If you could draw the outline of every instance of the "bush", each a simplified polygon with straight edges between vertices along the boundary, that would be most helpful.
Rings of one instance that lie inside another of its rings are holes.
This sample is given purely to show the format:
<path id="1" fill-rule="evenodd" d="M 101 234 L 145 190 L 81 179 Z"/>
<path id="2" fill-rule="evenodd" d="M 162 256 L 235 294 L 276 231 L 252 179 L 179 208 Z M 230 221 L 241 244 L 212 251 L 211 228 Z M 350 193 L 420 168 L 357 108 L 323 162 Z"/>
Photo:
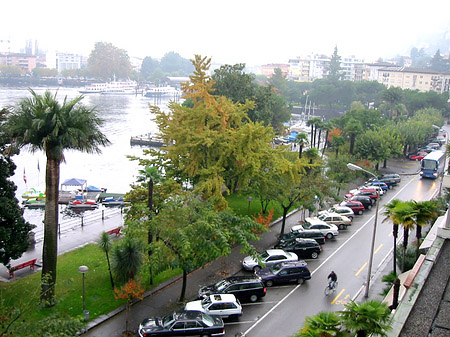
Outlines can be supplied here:
<path id="1" fill-rule="evenodd" d="M 381 280 L 382 280 L 382 282 L 386 283 L 386 285 L 382 292 L 379 294 L 384 297 L 385 297 L 393 285 L 394 281 L 398 276 L 397 274 L 392 271 L 392 272 L 388 274 L 383 276 Z"/>
<path id="2" fill-rule="evenodd" d="M 401 271 L 403 272 L 412 269 L 416 261 L 416 249 L 415 245 L 412 245 L 407 247 L 405 257 L 404 270 Z M 403 252 L 404 250 L 402 245 L 398 245 L 397 248 L 397 262 L 398 266 L 402 267 L 403 257 Z"/>

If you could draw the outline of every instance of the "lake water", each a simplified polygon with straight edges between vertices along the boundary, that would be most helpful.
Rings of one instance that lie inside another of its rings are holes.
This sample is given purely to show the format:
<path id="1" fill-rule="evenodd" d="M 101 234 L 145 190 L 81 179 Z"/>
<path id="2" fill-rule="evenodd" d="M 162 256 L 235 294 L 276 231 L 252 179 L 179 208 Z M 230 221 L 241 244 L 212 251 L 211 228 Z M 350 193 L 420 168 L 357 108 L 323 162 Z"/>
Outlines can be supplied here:
<path id="1" fill-rule="evenodd" d="M 95 155 L 72 151 L 65 151 L 65 163 L 61 163 L 60 178 L 60 184 L 67 179 L 74 178 L 87 179 L 87 184 L 102 188 L 107 188 L 108 192 L 117 193 L 124 193 L 128 191 L 130 184 L 136 181 L 139 168 L 136 162 L 132 162 L 125 157 L 128 155 L 142 156 L 142 147 L 130 146 L 130 137 L 158 131 L 148 105 L 158 105 L 163 111 L 167 109 L 168 100 L 158 101 L 143 96 L 123 95 L 119 96 L 92 94 L 84 96 L 83 104 L 90 107 L 95 106 L 104 122 L 101 130 L 111 142 L 110 146 L 103 148 L 101 154 Z M 32 188 L 45 191 L 45 171 L 46 159 L 43 152 L 31 153 L 24 148 L 20 154 L 12 157 L 17 167 L 12 179 L 17 187 L 16 197 L 21 201 L 21 194 Z M 0 108 L 16 104 L 22 98 L 31 96 L 28 90 L 24 88 L 10 88 L 0 87 Z M 80 95 L 77 88 L 33 88 L 37 93 L 42 94 L 47 89 L 54 93 L 56 93 L 61 102 L 64 97 L 73 98 Z M 42 221 L 42 210 L 33 210 L 25 209 L 24 215 L 26 220 L 37 225 Z M 24 169 L 27 183 L 24 182 Z"/>

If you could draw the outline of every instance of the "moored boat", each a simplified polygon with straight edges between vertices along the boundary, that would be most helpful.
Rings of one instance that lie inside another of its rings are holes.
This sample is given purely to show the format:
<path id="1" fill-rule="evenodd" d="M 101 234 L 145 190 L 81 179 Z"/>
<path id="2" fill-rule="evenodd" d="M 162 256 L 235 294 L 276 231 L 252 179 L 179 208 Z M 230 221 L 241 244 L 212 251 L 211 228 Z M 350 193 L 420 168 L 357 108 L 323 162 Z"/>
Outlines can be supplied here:
<path id="1" fill-rule="evenodd" d="M 130 142 L 131 145 L 149 146 L 152 147 L 161 147 L 166 146 L 162 138 L 149 132 L 148 134 L 144 135 L 137 136 L 131 137 Z"/>
<path id="2" fill-rule="evenodd" d="M 110 95 L 131 95 L 142 94 L 142 90 L 139 87 L 138 83 L 134 81 L 129 80 L 127 81 L 115 81 L 104 83 L 93 83 L 84 87 L 83 89 L 78 92 L 85 94 L 96 93 Z"/>
<path id="3" fill-rule="evenodd" d="M 27 208 L 41 208 L 45 207 L 45 198 L 43 199 L 28 199 L 24 201 L 23 206 Z"/>
<path id="4" fill-rule="evenodd" d="M 81 199 L 76 199 L 76 200 L 69 202 L 68 206 L 67 207 L 71 209 L 94 209 L 98 207 L 98 205 L 96 201 L 91 199 L 79 200 Z"/>
<path id="5" fill-rule="evenodd" d="M 28 191 L 23 193 L 22 196 L 23 199 L 45 199 L 46 195 L 45 192 L 38 191 L 33 188 L 32 188 Z"/>
<path id="6" fill-rule="evenodd" d="M 149 97 L 169 97 L 178 98 L 180 97 L 182 93 L 179 89 L 169 86 L 164 86 L 158 87 L 154 86 L 156 87 L 150 87 L 145 90 L 145 92 L 144 96 Z"/>

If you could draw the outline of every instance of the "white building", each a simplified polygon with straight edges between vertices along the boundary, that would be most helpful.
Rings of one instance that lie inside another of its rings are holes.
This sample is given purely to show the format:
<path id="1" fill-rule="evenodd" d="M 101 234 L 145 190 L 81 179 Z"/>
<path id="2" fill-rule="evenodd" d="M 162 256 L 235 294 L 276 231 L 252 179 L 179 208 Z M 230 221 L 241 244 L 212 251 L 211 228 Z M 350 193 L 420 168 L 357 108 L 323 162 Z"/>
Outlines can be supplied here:
<path id="1" fill-rule="evenodd" d="M 79 69 L 83 67 L 87 64 L 87 58 L 77 54 L 72 54 L 56 52 L 50 52 L 46 54 L 46 62 L 47 68 L 57 69 L 58 73 L 61 73 L 61 71 L 69 69 Z"/>

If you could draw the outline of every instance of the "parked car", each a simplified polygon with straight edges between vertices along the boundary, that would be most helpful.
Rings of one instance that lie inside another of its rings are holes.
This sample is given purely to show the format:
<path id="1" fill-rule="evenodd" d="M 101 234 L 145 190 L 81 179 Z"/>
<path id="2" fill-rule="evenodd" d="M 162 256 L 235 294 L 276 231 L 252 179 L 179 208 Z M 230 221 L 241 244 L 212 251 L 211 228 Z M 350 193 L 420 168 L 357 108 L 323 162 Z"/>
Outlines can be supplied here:
<path id="1" fill-rule="evenodd" d="M 427 144 L 426 148 L 434 150 L 439 150 L 441 146 L 439 143 L 435 142 L 431 142 Z"/>
<path id="2" fill-rule="evenodd" d="M 416 152 L 418 153 L 409 154 L 408 156 L 410 160 L 414 160 L 418 161 L 423 159 L 428 153 L 426 152 Z"/>
<path id="3" fill-rule="evenodd" d="M 310 239 L 314 239 L 318 244 L 323 244 L 327 241 L 323 233 L 317 230 L 309 230 L 301 229 L 303 230 L 294 231 L 281 235 L 278 239 L 277 243 L 274 247 L 274 248 L 279 249 L 283 249 L 284 247 L 289 245 L 298 238 Z"/>
<path id="4" fill-rule="evenodd" d="M 389 188 L 389 187 L 385 182 L 373 180 L 374 181 L 370 181 L 366 182 L 365 186 L 369 187 L 373 186 L 380 187 L 385 193 Z"/>
<path id="5" fill-rule="evenodd" d="M 184 310 L 187 311 L 200 311 L 213 316 L 219 316 L 223 318 L 237 318 L 242 315 L 242 308 L 241 304 L 237 298 L 232 294 L 214 294 L 206 297 L 200 300 L 193 301 L 186 303 Z"/>
<path id="6" fill-rule="evenodd" d="M 337 226 L 331 224 L 327 224 L 327 223 L 315 217 L 310 217 L 306 218 L 303 224 L 294 226 L 290 230 L 293 231 L 305 229 L 313 229 L 318 230 L 322 233 L 324 234 L 327 239 L 331 239 L 335 236 L 339 235 L 339 230 Z"/>
<path id="7" fill-rule="evenodd" d="M 370 185 L 370 182 L 366 182 L 366 184 L 359 187 L 358 189 L 362 190 L 363 189 L 372 189 L 376 190 L 379 195 L 379 196 L 383 196 L 385 192 L 385 191 L 381 186 L 375 185 Z M 383 183 L 386 187 L 386 189 L 388 189 L 387 185 L 384 183 Z"/>
<path id="8" fill-rule="evenodd" d="M 365 209 L 364 205 L 359 201 L 353 200 L 344 200 L 338 205 L 343 206 L 344 206 L 352 209 L 355 214 L 361 215 Z"/>
<path id="9" fill-rule="evenodd" d="M 212 316 L 199 311 L 186 311 L 181 311 L 175 312 L 163 317 L 154 317 L 145 319 L 139 326 L 138 332 L 140 337 L 161 336 L 196 336 L 200 335 L 205 336 L 221 336 L 225 334 L 224 324 L 222 318 L 218 316 Z"/>
<path id="10" fill-rule="evenodd" d="M 371 198 L 372 199 L 376 200 L 378 197 L 379 196 L 377 190 L 373 189 L 368 189 L 360 188 L 362 189 L 351 190 L 349 193 L 345 194 L 346 199 L 347 198 L 350 198 L 354 196 L 367 196 Z"/>
<path id="11" fill-rule="evenodd" d="M 387 173 L 389 174 L 384 174 L 378 177 L 379 179 L 383 179 L 385 178 L 389 179 L 393 179 L 397 182 L 395 183 L 400 183 L 401 181 L 401 176 L 399 174 L 393 173 Z"/>
<path id="12" fill-rule="evenodd" d="M 327 223 L 328 224 L 333 224 L 335 225 L 341 230 L 345 229 L 352 224 L 352 222 L 348 217 L 341 215 L 337 213 L 322 213 L 317 217 L 321 220 Z"/>
<path id="13" fill-rule="evenodd" d="M 392 178 L 388 177 L 378 177 L 377 179 L 373 178 L 368 181 L 370 182 L 375 181 L 379 181 L 384 183 L 389 186 L 388 187 L 390 190 L 400 182 L 396 180 L 398 179 L 393 177 Z"/>
<path id="14" fill-rule="evenodd" d="M 368 196 L 358 195 L 356 195 L 348 199 L 351 201 L 358 201 L 362 203 L 365 209 L 371 209 L 374 203 L 373 199 Z"/>
<path id="15" fill-rule="evenodd" d="M 441 146 L 446 143 L 446 139 L 445 134 L 441 136 L 442 135 L 440 135 L 436 137 L 436 142 L 440 144 Z"/>
<path id="16" fill-rule="evenodd" d="M 268 287 L 270 287 L 275 284 L 295 282 L 299 284 L 303 284 L 305 280 L 309 280 L 311 278 L 311 274 L 307 266 L 306 262 L 302 261 L 298 261 L 296 262 L 285 262 L 274 265 L 260 270 L 256 272 L 256 276 Z"/>
<path id="17" fill-rule="evenodd" d="M 355 214 L 354 212 L 351 208 L 344 206 L 334 205 L 334 206 L 325 211 L 321 211 L 320 210 L 319 215 L 326 213 L 324 212 L 333 213 L 337 213 L 344 216 L 348 217 L 352 221 Z"/>
<path id="18" fill-rule="evenodd" d="M 254 276 L 233 276 L 224 279 L 212 285 L 205 286 L 199 289 L 198 296 L 201 299 L 210 295 L 215 294 L 233 294 L 238 299 L 242 302 L 246 301 L 255 302 L 266 295 L 266 289 L 263 283 L 259 279 Z"/>
<path id="19" fill-rule="evenodd" d="M 295 253 L 299 257 L 317 259 L 323 248 L 313 239 L 305 239 L 297 238 L 289 245 L 283 248 L 284 251 Z"/>
<path id="20" fill-rule="evenodd" d="M 281 249 L 268 249 L 262 253 L 256 258 L 249 256 L 245 257 L 242 263 L 244 268 L 251 271 L 257 271 L 263 267 L 272 265 L 276 263 L 288 261 L 297 261 L 298 257 L 296 254 L 287 252 Z"/>

